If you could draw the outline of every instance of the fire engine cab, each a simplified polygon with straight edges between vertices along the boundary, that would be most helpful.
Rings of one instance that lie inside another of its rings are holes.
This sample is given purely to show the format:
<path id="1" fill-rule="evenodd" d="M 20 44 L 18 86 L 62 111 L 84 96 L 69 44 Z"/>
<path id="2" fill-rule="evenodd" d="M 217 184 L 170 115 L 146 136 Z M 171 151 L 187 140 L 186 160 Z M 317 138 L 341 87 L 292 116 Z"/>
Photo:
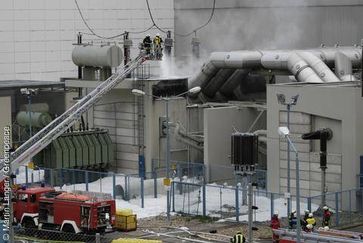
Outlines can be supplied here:
<path id="1" fill-rule="evenodd" d="M 75 233 L 84 232 L 104 232 L 107 227 L 112 227 L 115 222 L 115 201 L 111 199 L 104 199 L 91 196 L 65 192 L 50 192 L 45 194 L 40 198 L 39 205 L 39 223 L 41 228 L 46 229 L 54 229 L 62 231 Z"/>
<path id="2" fill-rule="evenodd" d="M 55 191 L 55 189 L 50 187 L 35 187 L 33 188 L 23 188 L 16 191 L 15 197 L 15 201 L 13 204 L 15 221 L 22 224 L 25 228 L 26 227 L 34 228 L 38 226 L 38 218 L 39 200 L 42 194 Z"/>
<path id="3" fill-rule="evenodd" d="M 114 226 L 115 220 L 115 201 L 110 198 L 104 198 L 90 194 L 71 193 L 67 192 L 57 191 L 50 187 L 36 187 L 34 188 L 27 188 L 21 189 L 16 192 L 16 202 L 14 202 L 14 216 L 17 222 L 21 223 L 25 227 L 37 227 L 41 229 L 48 229 L 74 233 L 85 232 L 103 232 L 106 228 Z"/>

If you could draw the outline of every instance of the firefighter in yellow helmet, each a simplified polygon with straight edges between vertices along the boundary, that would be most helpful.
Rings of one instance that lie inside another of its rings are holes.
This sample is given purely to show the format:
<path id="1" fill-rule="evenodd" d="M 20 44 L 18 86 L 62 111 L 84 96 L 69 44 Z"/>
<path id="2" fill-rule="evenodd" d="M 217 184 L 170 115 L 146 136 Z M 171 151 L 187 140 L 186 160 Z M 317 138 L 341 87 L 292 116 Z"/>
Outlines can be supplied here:
<path id="1" fill-rule="evenodd" d="M 316 221 L 314 217 L 313 218 L 313 213 L 309 213 L 308 218 L 306 220 L 307 225 L 311 225 L 312 227 L 311 231 L 312 229 L 313 231 L 313 227 L 316 225 Z"/>
<path id="2" fill-rule="evenodd" d="M 159 33 L 158 32 L 153 40 L 154 51 L 155 59 L 160 60 L 161 60 L 162 56 L 162 45 L 163 41 L 162 38 L 161 38 Z"/>
<path id="3" fill-rule="evenodd" d="M 245 243 L 246 241 L 246 239 L 242 233 L 243 232 L 237 232 L 233 237 L 232 239 L 231 237 L 231 243 Z"/>

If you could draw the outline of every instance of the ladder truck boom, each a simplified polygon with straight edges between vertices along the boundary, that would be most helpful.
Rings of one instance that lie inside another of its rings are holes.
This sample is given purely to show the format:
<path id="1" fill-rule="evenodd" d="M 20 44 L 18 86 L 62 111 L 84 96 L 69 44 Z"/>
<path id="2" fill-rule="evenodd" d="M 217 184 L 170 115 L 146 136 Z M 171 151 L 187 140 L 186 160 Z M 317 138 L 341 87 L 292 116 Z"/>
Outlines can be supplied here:
<path id="1" fill-rule="evenodd" d="M 80 100 L 74 105 L 37 133 L 23 144 L 15 151 L 11 155 L 11 171 L 14 171 L 21 166 L 24 161 L 34 156 L 62 134 L 73 125 L 76 121 L 80 119 L 82 114 L 92 107 L 96 103 L 106 94 L 126 78 L 128 74 L 134 70 L 144 62 L 144 54 L 140 54 L 139 56 L 116 72 L 87 95 Z M 1 181 L 4 177 L 3 173 L 0 177 Z"/>

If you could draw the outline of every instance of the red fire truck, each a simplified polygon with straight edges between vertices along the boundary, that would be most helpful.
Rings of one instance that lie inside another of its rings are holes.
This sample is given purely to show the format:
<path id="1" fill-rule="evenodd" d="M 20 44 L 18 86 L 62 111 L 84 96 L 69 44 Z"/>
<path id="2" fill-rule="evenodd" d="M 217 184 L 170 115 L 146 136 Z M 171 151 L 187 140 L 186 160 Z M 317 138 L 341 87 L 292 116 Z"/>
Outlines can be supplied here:
<path id="1" fill-rule="evenodd" d="M 84 232 L 103 232 L 106 228 L 114 226 L 115 220 L 115 201 L 110 198 L 103 198 L 98 195 L 73 193 L 56 191 L 50 187 L 36 187 L 34 188 L 27 188 L 21 189 L 16 192 L 16 202 L 14 202 L 14 215 L 17 221 L 25 227 L 37 227 L 43 229 L 49 229 L 75 233 Z"/>

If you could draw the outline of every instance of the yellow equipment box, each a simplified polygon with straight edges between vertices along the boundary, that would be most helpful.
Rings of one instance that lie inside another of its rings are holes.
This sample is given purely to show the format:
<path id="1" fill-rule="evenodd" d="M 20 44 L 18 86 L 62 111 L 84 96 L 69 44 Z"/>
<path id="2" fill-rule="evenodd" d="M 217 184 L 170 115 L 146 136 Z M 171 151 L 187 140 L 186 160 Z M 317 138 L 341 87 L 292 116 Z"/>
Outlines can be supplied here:
<path id="1" fill-rule="evenodd" d="M 116 229 L 123 231 L 132 231 L 137 229 L 137 217 L 135 214 L 126 216 L 122 215 L 120 215 L 116 213 L 116 221 L 115 225 Z"/>
<path id="2" fill-rule="evenodd" d="M 116 215 L 123 216 L 128 216 L 133 215 L 133 213 L 132 209 L 120 209 L 116 211 Z"/>
<path id="3" fill-rule="evenodd" d="M 113 240 L 112 243 L 162 243 L 162 241 L 158 240 L 153 240 L 139 239 L 135 239 L 123 238 L 119 238 L 121 239 Z"/>

